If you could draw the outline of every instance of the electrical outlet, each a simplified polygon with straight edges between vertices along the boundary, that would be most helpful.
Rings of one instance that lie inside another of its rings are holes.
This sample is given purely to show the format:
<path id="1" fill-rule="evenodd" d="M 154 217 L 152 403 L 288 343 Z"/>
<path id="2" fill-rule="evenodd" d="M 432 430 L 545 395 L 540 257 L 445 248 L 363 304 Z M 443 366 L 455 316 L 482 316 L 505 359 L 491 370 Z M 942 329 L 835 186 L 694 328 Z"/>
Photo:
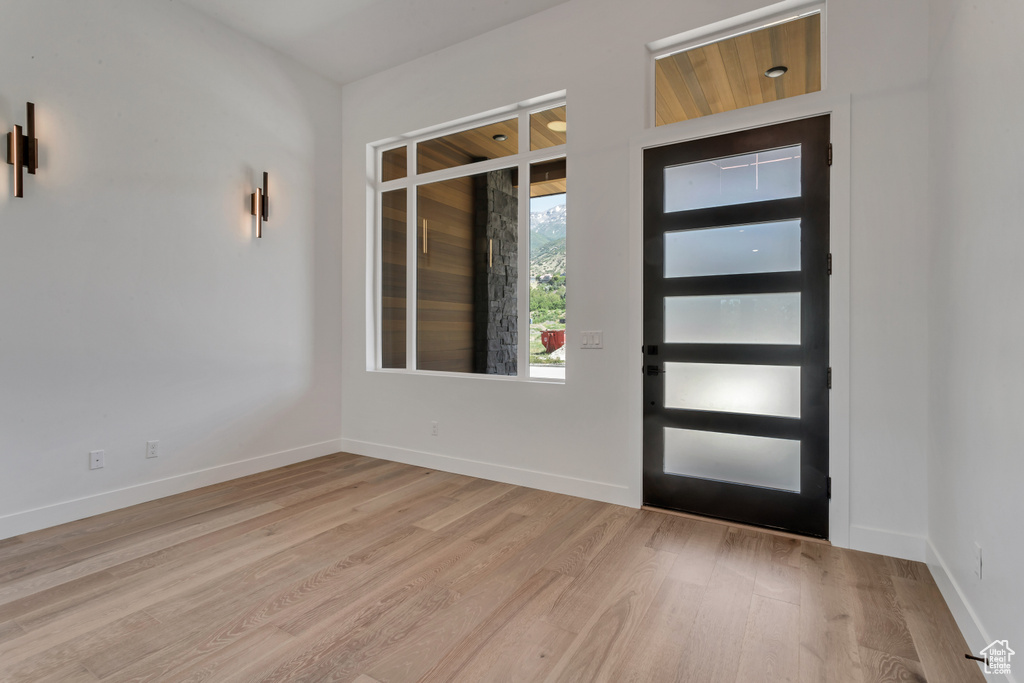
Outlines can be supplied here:
<path id="1" fill-rule="evenodd" d="M 431 434 L 434 438 L 439 436 L 439 425 L 437 420 L 431 422 Z"/>
<path id="2" fill-rule="evenodd" d="M 983 578 L 983 561 L 982 548 L 980 544 L 975 541 L 975 565 L 974 572 L 979 580 Z"/>
<path id="3" fill-rule="evenodd" d="M 97 450 L 89 452 L 89 469 L 93 470 L 103 468 L 104 466 L 104 450 Z"/>
<path id="4" fill-rule="evenodd" d="M 158 450 L 159 440 L 153 440 L 151 441 L 147 441 L 146 446 L 146 458 L 157 458 L 159 454 Z"/>

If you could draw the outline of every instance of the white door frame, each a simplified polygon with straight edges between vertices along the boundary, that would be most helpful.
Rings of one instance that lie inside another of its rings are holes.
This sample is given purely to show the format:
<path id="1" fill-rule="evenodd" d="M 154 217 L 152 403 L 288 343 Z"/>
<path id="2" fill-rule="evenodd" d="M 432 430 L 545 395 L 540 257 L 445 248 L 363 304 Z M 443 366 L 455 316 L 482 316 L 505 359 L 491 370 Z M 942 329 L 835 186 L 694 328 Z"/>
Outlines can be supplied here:
<path id="1" fill-rule="evenodd" d="M 642 364 L 643 324 L 643 151 L 647 148 L 687 141 L 830 113 L 833 156 L 830 179 L 830 247 L 833 259 L 833 272 L 830 282 L 830 364 L 833 382 L 829 415 L 829 474 L 832 479 L 832 496 L 829 509 L 829 539 L 835 546 L 850 547 L 850 293 L 850 237 L 851 137 L 850 96 L 817 92 L 650 129 L 630 139 L 630 214 L 629 348 L 637 354 L 630 361 L 638 370 Z M 629 434 L 639 506 L 642 501 L 643 430 L 642 425 L 642 374 L 634 372 L 629 389 Z"/>

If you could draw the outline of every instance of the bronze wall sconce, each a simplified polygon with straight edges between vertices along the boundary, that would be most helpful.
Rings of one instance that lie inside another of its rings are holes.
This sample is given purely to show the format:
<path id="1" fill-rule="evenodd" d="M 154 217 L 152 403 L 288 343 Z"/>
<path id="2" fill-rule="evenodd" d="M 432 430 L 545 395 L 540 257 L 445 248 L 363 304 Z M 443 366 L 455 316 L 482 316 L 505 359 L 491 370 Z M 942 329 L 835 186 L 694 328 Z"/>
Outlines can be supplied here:
<path id="1" fill-rule="evenodd" d="M 8 134 L 8 151 L 7 160 L 8 164 L 15 166 L 14 183 L 14 197 L 23 197 L 23 168 L 27 168 L 29 174 L 35 174 L 38 167 L 38 141 L 35 136 L 34 104 L 30 102 L 27 105 L 27 133 L 23 135 L 21 126 L 15 125 L 13 130 Z"/>
<path id="2" fill-rule="evenodd" d="M 268 208 L 269 201 L 268 196 L 268 172 L 263 172 L 263 184 L 262 188 L 257 188 L 255 192 L 251 194 L 251 214 L 256 217 L 256 238 L 262 238 L 262 232 L 263 222 L 267 221 L 269 213 Z"/>

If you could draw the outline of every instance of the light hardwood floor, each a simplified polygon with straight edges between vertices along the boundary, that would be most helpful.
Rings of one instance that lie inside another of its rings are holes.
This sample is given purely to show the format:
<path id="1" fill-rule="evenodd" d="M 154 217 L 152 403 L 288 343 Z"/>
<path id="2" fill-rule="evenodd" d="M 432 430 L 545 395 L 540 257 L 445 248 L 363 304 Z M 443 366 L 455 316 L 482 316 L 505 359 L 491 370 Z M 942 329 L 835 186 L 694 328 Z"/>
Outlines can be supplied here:
<path id="1" fill-rule="evenodd" d="M 0 542 L 0 681 L 381 681 L 669 681 L 706 682 L 801 681 L 966 683 L 985 679 L 963 656 L 968 650 L 925 565 L 699 520 L 622 507 L 340 453 Z"/>

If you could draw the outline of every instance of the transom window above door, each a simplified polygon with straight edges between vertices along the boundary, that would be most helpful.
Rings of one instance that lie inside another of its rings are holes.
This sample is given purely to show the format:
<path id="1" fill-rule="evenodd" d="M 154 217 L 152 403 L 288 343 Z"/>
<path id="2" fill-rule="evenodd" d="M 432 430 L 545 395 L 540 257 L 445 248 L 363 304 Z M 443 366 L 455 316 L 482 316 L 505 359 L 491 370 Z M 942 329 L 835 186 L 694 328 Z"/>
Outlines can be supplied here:
<path id="1" fill-rule="evenodd" d="M 654 55 L 655 126 L 660 126 L 814 92 L 822 89 L 822 11 L 820 7 L 788 15 L 703 40 L 691 41 L 658 50 Z"/>

